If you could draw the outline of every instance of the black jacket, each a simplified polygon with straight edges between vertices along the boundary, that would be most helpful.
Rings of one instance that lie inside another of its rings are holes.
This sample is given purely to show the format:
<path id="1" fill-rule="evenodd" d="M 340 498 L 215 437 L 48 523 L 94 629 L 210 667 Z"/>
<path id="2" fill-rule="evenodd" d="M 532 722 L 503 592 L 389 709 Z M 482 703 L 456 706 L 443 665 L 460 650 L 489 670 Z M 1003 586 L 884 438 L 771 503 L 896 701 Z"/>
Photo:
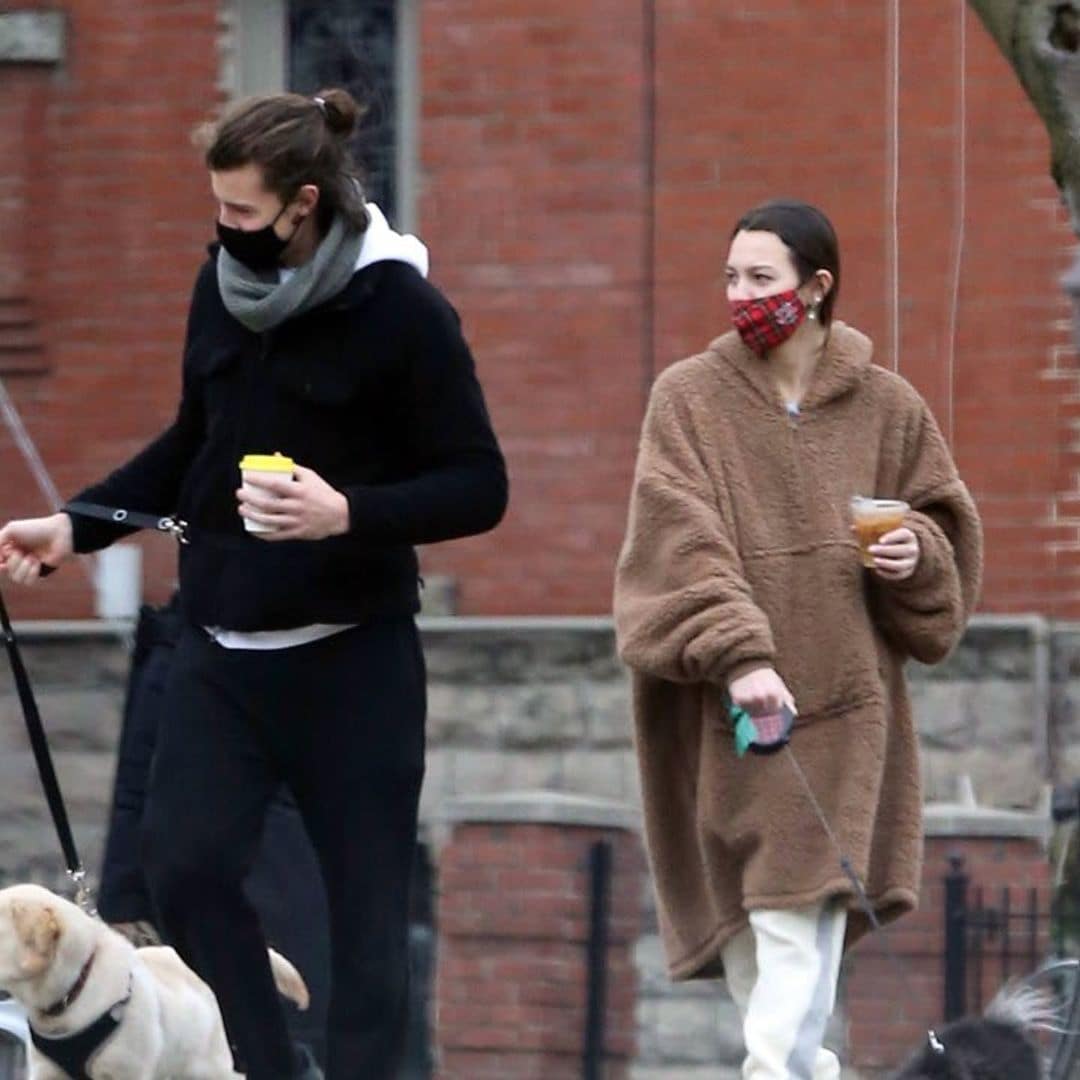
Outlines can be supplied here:
<path id="1" fill-rule="evenodd" d="M 337 298 L 264 334 L 252 333 L 228 313 L 219 293 L 213 256 L 198 274 L 189 315 L 180 406 L 174 424 L 133 459 L 76 499 L 157 514 L 175 514 L 189 523 L 192 540 L 180 553 L 181 607 L 189 621 L 243 631 L 270 630 L 320 622 L 339 623 L 418 611 L 417 564 L 413 546 L 484 532 L 499 523 L 507 502 L 507 474 L 456 313 L 438 290 L 407 264 L 385 261 L 358 271 Z M 326 540 L 267 543 L 246 534 L 237 509 L 238 463 L 243 454 L 277 452 L 290 456 L 348 496 L 351 531 Z M 95 551 L 133 530 L 73 514 L 75 551 Z"/>

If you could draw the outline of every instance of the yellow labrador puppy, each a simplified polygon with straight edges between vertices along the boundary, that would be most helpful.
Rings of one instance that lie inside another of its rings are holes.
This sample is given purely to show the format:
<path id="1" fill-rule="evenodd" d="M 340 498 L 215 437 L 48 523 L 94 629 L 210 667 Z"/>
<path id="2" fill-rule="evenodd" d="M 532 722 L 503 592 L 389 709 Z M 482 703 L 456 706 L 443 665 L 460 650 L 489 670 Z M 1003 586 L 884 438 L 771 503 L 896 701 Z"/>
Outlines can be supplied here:
<path id="1" fill-rule="evenodd" d="M 31 1051 L 29 1080 L 216 1080 L 236 1080 L 218 1005 L 210 988 L 168 947 L 135 948 L 125 938 L 68 901 L 39 886 L 27 884 L 0 889 L 0 989 L 6 990 L 27 1012 L 35 1044 Z M 276 985 L 282 994 L 304 1009 L 308 1006 L 308 991 L 300 975 L 288 961 L 271 950 L 270 957 Z"/>

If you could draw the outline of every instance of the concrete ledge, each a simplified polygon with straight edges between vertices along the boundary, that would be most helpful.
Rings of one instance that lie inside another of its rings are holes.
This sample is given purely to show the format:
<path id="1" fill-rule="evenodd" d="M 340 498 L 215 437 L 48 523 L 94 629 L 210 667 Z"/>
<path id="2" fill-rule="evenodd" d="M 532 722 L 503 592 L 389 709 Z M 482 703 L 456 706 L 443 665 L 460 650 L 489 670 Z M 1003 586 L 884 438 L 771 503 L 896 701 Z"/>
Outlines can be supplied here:
<path id="1" fill-rule="evenodd" d="M 11 11 L 0 14 L 0 63 L 60 64 L 65 55 L 65 19 L 63 13 L 58 11 Z"/>
<path id="2" fill-rule="evenodd" d="M 454 630 L 465 631 L 507 630 L 516 631 L 577 630 L 595 632 L 614 632 L 614 619 L 609 615 L 599 614 L 578 616 L 546 616 L 514 615 L 492 616 L 420 616 L 418 622 L 421 628 L 433 630 Z M 1046 636 L 1051 628 L 1047 618 L 1037 614 L 975 614 L 968 624 L 972 630 L 1024 631 L 1037 638 Z"/>
<path id="3" fill-rule="evenodd" d="M 924 834 L 927 838 L 942 837 L 978 837 L 1008 839 L 1026 838 L 1047 841 L 1051 832 L 1051 823 L 1047 813 L 1033 813 L 967 805 L 958 803 L 932 803 L 924 806 Z"/>
<path id="4" fill-rule="evenodd" d="M 526 790 L 489 795 L 459 798 L 448 800 L 439 816 L 442 822 L 449 824 L 480 823 L 503 824 L 546 824 L 584 827 L 638 830 L 638 816 L 631 807 L 624 803 L 548 790 Z"/>
<path id="5" fill-rule="evenodd" d="M 61 640 L 65 639 L 80 640 L 113 640 L 126 643 L 134 631 L 135 620 L 112 620 L 87 619 L 83 620 L 14 620 L 12 626 L 19 641 Z"/>
<path id="6" fill-rule="evenodd" d="M 436 615 L 420 615 L 416 621 L 422 630 L 463 632 L 517 631 L 528 632 L 563 631 L 614 632 L 614 621 L 609 615 L 577 616 L 504 615 L 500 616 Z M 103 636 L 112 632 L 116 624 L 97 619 L 75 620 L 24 620 L 16 623 L 16 629 L 27 635 L 38 634 L 42 636 Z M 1039 615 L 975 615 L 969 624 L 973 630 L 1021 630 L 1039 634 L 1048 628 L 1047 620 Z M 1074 624 L 1059 623 L 1054 626 L 1080 628 L 1080 621 Z M 0 22 L 6 17 L 0 14 Z"/>

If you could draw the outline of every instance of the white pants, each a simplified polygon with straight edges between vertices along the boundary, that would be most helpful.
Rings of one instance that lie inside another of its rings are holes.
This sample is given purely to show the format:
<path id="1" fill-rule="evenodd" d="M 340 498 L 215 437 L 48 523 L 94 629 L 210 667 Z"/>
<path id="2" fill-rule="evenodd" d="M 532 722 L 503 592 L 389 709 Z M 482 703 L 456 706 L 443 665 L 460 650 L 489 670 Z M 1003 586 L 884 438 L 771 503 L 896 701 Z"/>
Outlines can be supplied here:
<path id="1" fill-rule="evenodd" d="M 728 987 L 741 1016 L 747 1055 L 742 1070 L 743 1080 L 839 1080 L 841 1073 L 837 1056 L 822 1047 L 826 1025 L 834 1007 L 847 914 L 845 906 L 832 901 L 799 909 L 750 911 L 750 925 L 723 946 L 722 955 Z"/>

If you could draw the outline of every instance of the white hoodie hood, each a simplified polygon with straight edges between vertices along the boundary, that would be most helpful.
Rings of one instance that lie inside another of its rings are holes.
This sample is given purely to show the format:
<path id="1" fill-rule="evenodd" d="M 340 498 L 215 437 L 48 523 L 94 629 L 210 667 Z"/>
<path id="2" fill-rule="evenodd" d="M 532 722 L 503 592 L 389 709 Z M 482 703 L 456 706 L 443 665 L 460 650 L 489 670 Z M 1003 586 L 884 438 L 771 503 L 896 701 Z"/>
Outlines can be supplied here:
<path id="1" fill-rule="evenodd" d="M 382 211 L 375 203 L 369 202 L 364 204 L 370 218 L 355 267 L 359 270 L 376 263 L 386 261 L 403 262 L 415 267 L 425 279 L 428 275 L 429 259 L 427 247 L 413 234 L 401 234 L 392 229 Z"/>

